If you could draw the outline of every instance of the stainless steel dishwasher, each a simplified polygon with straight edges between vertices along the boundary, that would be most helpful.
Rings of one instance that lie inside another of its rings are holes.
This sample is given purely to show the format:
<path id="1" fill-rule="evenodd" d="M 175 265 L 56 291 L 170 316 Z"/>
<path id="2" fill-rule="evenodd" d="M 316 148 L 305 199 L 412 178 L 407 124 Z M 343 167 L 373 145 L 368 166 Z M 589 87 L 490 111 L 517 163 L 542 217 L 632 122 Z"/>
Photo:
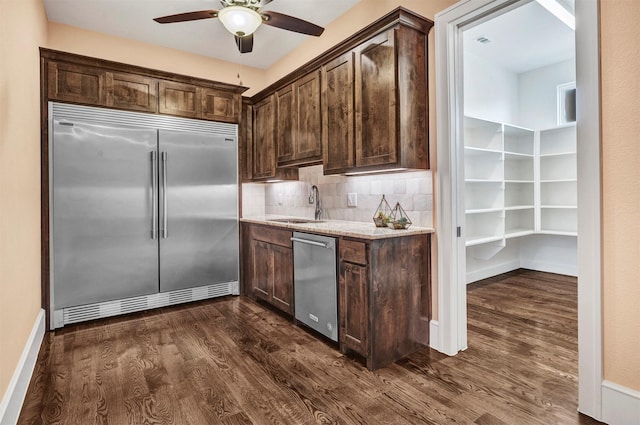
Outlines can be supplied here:
<path id="1" fill-rule="evenodd" d="M 294 232 L 292 236 L 294 256 L 294 284 L 295 316 L 296 320 L 301 322 L 334 341 L 338 341 L 337 304 L 336 238 L 298 232 Z"/>

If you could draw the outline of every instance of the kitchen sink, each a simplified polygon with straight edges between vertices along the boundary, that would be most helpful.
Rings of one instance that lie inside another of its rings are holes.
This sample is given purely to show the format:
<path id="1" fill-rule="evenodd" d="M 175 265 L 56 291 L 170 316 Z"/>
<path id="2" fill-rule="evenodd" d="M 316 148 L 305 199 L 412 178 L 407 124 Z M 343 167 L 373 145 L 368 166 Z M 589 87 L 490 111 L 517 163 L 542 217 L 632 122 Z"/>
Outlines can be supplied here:
<path id="1" fill-rule="evenodd" d="M 280 218 L 278 219 L 268 219 L 267 221 L 283 223 L 294 224 L 315 223 L 319 223 L 323 222 L 322 220 L 318 220 L 301 218 Z"/>

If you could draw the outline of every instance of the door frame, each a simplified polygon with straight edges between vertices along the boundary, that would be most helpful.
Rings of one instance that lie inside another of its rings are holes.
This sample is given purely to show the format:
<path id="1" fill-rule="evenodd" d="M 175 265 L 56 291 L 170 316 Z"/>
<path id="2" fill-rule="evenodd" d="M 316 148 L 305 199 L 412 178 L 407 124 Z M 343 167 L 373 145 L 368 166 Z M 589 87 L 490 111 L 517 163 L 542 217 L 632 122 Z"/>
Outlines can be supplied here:
<path id="1" fill-rule="evenodd" d="M 517 7 L 532 0 L 463 0 L 435 15 L 437 142 L 437 158 L 436 177 L 438 230 L 438 335 L 431 344 L 433 348 L 451 356 L 467 348 L 467 326 L 465 265 L 466 255 L 463 237 L 458 236 L 458 228 L 464 226 L 464 209 L 462 169 L 463 159 L 461 144 L 463 132 L 463 89 L 461 28 L 505 8 Z M 576 31 L 577 136 L 578 201 L 578 358 L 579 388 L 578 411 L 601 420 L 602 410 L 602 376 L 601 235 L 600 96 L 599 3 L 595 0 L 577 0 L 575 5 Z"/>

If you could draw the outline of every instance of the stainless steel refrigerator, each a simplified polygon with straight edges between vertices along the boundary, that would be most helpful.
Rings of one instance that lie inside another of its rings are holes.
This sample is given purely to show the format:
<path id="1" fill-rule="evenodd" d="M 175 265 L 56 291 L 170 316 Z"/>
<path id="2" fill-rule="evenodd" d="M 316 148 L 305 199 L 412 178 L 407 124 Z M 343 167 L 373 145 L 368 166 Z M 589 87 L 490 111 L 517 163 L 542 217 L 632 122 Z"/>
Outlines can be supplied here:
<path id="1" fill-rule="evenodd" d="M 237 294 L 238 272 L 237 125 L 80 106 L 51 103 L 49 107 L 50 196 L 51 252 L 51 329 L 76 322 L 222 295 Z"/>

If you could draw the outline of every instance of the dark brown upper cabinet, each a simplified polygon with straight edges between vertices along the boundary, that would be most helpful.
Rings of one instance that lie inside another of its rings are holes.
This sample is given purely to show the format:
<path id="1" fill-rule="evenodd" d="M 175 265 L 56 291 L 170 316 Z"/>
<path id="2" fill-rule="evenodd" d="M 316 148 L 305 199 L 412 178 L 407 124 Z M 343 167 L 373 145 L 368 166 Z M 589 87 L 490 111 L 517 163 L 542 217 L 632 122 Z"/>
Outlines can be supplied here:
<path id="1" fill-rule="evenodd" d="M 199 108 L 199 99 L 197 86 L 189 84 L 185 84 L 166 81 L 161 81 L 159 85 L 159 113 L 168 114 L 182 117 L 195 118 L 198 116 Z"/>
<path id="2" fill-rule="evenodd" d="M 355 62 L 355 168 L 341 171 L 360 171 L 392 169 L 429 169 L 428 142 L 428 83 L 426 55 L 427 41 L 427 33 L 399 25 L 372 38 L 354 50 Z M 325 174 L 330 174 L 332 170 L 325 170 Z"/>
<path id="3" fill-rule="evenodd" d="M 316 70 L 282 89 L 276 92 L 277 140 L 276 138 L 277 154 L 277 166 L 306 165 L 322 162 L 321 119 L 321 104 L 320 71 Z"/>
<path id="4" fill-rule="evenodd" d="M 346 40 L 255 95 L 251 101 L 261 101 L 271 94 L 275 96 L 276 107 L 275 118 L 276 162 L 279 167 L 307 165 L 322 162 L 325 174 L 376 171 L 396 169 L 429 169 L 428 130 L 428 90 L 427 35 L 434 23 L 400 6 Z M 321 147 L 316 143 L 321 139 Z"/>
<path id="5" fill-rule="evenodd" d="M 196 118 L 224 122 L 236 122 L 237 118 L 240 114 L 241 105 L 239 97 L 234 94 L 210 88 L 202 87 L 191 84 L 184 84 L 166 81 L 160 81 L 160 112 L 167 114 L 192 118 Z"/>
<path id="6" fill-rule="evenodd" d="M 203 119 L 224 122 L 236 122 L 241 112 L 241 101 L 240 97 L 232 93 L 210 88 L 200 87 L 200 110 L 199 117 Z"/>
<path id="7" fill-rule="evenodd" d="M 257 103 L 253 107 L 254 123 L 253 127 L 254 131 L 253 156 L 253 178 L 258 179 L 273 178 L 275 175 L 275 114 L 274 96 L 269 97 Z"/>
<path id="8" fill-rule="evenodd" d="M 153 78 L 132 74 L 113 72 L 106 72 L 106 103 L 108 107 L 154 113 L 158 112 L 158 80 Z"/>
<path id="9" fill-rule="evenodd" d="M 105 82 L 106 76 L 106 72 L 98 68 L 65 63 L 50 63 L 47 69 L 47 83 L 48 87 L 47 94 L 48 98 L 68 102 L 99 106 L 105 104 L 106 98 Z"/>
<path id="10" fill-rule="evenodd" d="M 396 136 L 397 132 L 396 83 L 396 75 L 394 39 L 394 30 L 390 30 L 371 39 L 355 50 L 355 114 L 356 120 L 355 131 L 355 159 L 356 167 L 378 166 L 397 163 Z"/>
<path id="11" fill-rule="evenodd" d="M 351 169 L 355 166 L 354 146 L 354 110 L 355 106 L 354 99 L 354 53 L 350 51 L 328 63 L 322 67 L 322 126 L 323 158 L 324 174 L 330 174 L 341 173 Z"/>
<path id="12" fill-rule="evenodd" d="M 248 163 L 246 168 L 248 171 L 245 181 L 289 180 L 296 180 L 298 177 L 298 170 L 294 168 L 283 168 L 277 167 L 276 160 L 276 95 L 274 94 L 258 102 L 251 106 L 245 103 L 245 108 L 250 108 L 251 112 L 246 115 L 252 117 L 251 122 L 252 132 L 246 132 L 247 137 L 245 150 Z"/>
<path id="13" fill-rule="evenodd" d="M 294 133 L 296 125 L 293 121 L 294 111 L 294 88 L 292 84 L 280 90 L 275 93 L 276 113 L 274 116 L 276 120 L 276 149 L 277 153 L 276 162 L 278 164 L 294 161 Z"/>
<path id="14" fill-rule="evenodd" d="M 183 117 L 234 123 L 241 123 L 241 93 L 247 88 L 191 77 L 78 55 L 46 49 L 40 49 L 41 55 L 43 102 L 56 101 L 151 113 L 159 113 Z"/>

